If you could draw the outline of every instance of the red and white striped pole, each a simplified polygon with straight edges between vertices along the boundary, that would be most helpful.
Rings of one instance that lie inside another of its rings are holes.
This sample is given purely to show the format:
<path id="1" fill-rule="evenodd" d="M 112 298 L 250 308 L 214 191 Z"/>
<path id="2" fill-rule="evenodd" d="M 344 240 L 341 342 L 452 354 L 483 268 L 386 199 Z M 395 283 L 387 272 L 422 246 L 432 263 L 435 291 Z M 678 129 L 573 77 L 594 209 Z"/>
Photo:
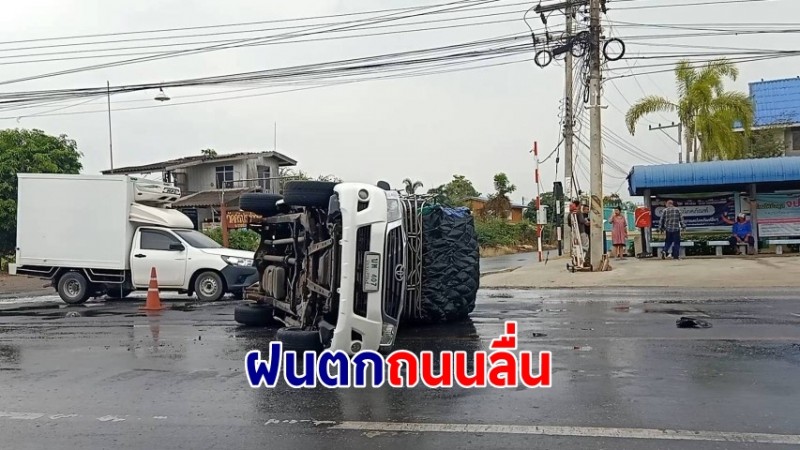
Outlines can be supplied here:
<path id="1" fill-rule="evenodd" d="M 542 245 L 542 225 L 540 224 L 539 215 L 541 210 L 540 187 L 539 157 L 538 152 L 538 142 L 534 141 L 533 151 L 535 159 L 535 172 L 536 194 L 536 209 L 537 231 L 537 243 L 538 261 L 543 262 Z"/>

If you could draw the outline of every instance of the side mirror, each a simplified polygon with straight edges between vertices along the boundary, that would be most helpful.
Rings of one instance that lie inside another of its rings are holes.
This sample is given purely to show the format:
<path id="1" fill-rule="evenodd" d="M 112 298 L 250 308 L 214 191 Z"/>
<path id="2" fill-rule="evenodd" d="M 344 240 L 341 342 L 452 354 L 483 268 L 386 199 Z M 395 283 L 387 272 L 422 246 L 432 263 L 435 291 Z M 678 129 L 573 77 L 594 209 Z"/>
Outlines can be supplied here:
<path id="1" fill-rule="evenodd" d="M 184 245 L 180 243 L 172 243 L 171 245 L 170 243 L 169 250 L 172 251 L 184 251 L 185 249 Z"/>

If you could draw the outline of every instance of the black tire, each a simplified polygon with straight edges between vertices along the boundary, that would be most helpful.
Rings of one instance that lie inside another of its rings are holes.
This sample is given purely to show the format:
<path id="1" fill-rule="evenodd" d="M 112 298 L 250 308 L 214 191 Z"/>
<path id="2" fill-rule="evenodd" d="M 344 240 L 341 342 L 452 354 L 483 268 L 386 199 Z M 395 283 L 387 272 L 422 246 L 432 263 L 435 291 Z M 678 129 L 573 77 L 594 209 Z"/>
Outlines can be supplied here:
<path id="1" fill-rule="evenodd" d="M 68 272 L 60 277 L 57 286 L 57 291 L 62 300 L 66 303 L 71 305 L 75 305 L 83 303 L 89 298 L 91 287 L 89 282 L 85 276 L 79 272 Z"/>
<path id="2" fill-rule="evenodd" d="M 272 306 L 260 304 L 248 304 L 244 305 L 237 305 L 234 310 L 234 318 L 236 322 L 248 326 L 268 326 L 276 323 L 273 317 L 273 310 Z"/>
<path id="3" fill-rule="evenodd" d="M 318 331 L 310 331 L 292 327 L 278 329 L 276 336 L 277 340 L 282 341 L 284 350 L 307 351 L 305 350 L 316 351 L 323 351 L 323 346 Z"/>
<path id="4" fill-rule="evenodd" d="M 239 206 L 241 210 L 254 213 L 263 216 L 268 216 L 277 214 L 280 210 L 276 204 L 277 201 L 283 199 L 282 195 L 266 193 L 244 193 L 239 200 Z"/>
<path id="5" fill-rule="evenodd" d="M 199 301 L 206 302 L 214 302 L 220 300 L 224 295 L 226 290 L 224 282 L 222 278 L 218 273 L 211 271 L 201 272 L 195 279 L 194 284 L 194 291 Z"/>
<path id="6" fill-rule="evenodd" d="M 338 183 L 333 182 L 311 181 L 288 181 L 284 187 L 284 200 L 288 205 L 321 208 L 327 208 L 329 203 L 330 198 L 334 193 L 334 188 Z"/>

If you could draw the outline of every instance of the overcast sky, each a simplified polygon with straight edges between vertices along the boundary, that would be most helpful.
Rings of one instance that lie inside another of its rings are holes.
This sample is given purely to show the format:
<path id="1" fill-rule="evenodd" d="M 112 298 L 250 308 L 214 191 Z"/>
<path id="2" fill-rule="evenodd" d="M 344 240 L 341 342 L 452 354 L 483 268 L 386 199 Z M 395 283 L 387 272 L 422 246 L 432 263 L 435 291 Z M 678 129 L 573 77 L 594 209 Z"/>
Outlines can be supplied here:
<path id="1" fill-rule="evenodd" d="M 161 104 L 153 100 L 157 90 L 112 97 L 114 163 L 116 167 L 191 155 L 211 146 L 219 153 L 273 150 L 273 122 L 278 122 L 277 149 L 299 161 L 299 167 L 312 174 L 335 174 L 345 180 L 371 182 L 384 179 L 397 186 L 406 176 L 423 182 L 426 189 L 446 182 L 455 174 L 465 174 L 483 194 L 492 191 L 492 175 L 504 171 L 518 188 L 513 200 L 529 200 L 535 195 L 534 160 L 529 151 L 536 140 L 544 156 L 554 149 L 560 138 L 559 115 L 564 83 L 564 68 L 558 61 L 543 69 L 529 61 L 486 68 L 411 78 L 370 81 L 287 93 L 185 105 L 180 102 L 269 93 L 286 87 L 230 92 L 243 86 L 166 89 L 172 101 Z M 25 60 L 96 55 L 90 52 L 31 57 L 40 53 L 159 44 L 168 40 L 15 50 L 9 49 L 141 37 L 166 37 L 177 33 L 149 34 L 17 43 L 7 41 L 273 20 L 439 4 L 445 0 L 300 1 L 256 0 L 141 0 L 134 2 L 94 0 L 28 0 L 7 2 L 0 17 L 0 56 L 18 56 L 0 60 L 0 81 L 124 59 L 128 57 L 8 64 Z M 428 26 L 508 20 L 503 23 L 367 37 L 275 45 L 218 51 L 2 85 L 0 92 L 93 87 L 164 81 L 276 68 L 456 44 L 527 31 L 520 0 L 500 0 L 486 5 L 508 7 L 464 13 L 460 16 L 520 11 L 514 14 L 432 24 Z M 795 0 L 747 1 L 722 5 L 652 8 L 669 4 L 707 2 L 711 0 L 609 0 L 608 20 L 648 24 L 697 24 L 790 22 L 800 16 L 800 4 Z M 50 134 L 66 134 L 78 142 L 87 174 L 109 168 L 107 100 L 103 97 L 57 112 L 69 115 L 24 117 L 77 103 L 76 101 L 23 110 L 0 110 L 0 117 L 23 117 L 0 120 L 0 127 L 39 128 Z M 645 120 L 634 137 L 625 130 L 622 111 L 645 94 L 676 96 L 671 72 L 607 80 L 604 85 L 604 125 L 631 146 L 657 160 L 677 162 L 677 145 L 661 133 L 648 130 Z M 689 48 L 694 45 L 766 49 L 792 49 L 797 34 L 771 34 L 651 39 L 654 34 L 686 34 L 694 31 L 648 27 L 640 28 L 605 22 L 604 34 L 627 40 L 627 57 L 655 56 L 653 52 L 682 53 L 711 50 Z M 740 64 L 741 77 L 728 88 L 747 91 L 747 82 L 799 76 L 798 57 Z M 633 164 L 646 164 L 646 159 L 622 150 L 616 142 L 605 142 L 606 155 L 627 172 Z M 606 77 L 626 74 L 627 68 L 676 61 L 660 58 L 611 61 Z M 627 196 L 623 173 L 607 164 L 604 169 L 606 194 L 616 192 Z M 226 28 L 206 28 L 180 33 L 191 34 L 251 30 L 295 24 L 294 22 Z M 581 145 L 578 174 L 581 187 L 588 190 L 588 150 Z M 556 175 L 555 157 L 542 165 L 543 184 L 548 191 Z M 553 15 L 548 22 L 552 31 L 562 31 L 563 18 Z M 409 19 L 403 22 L 460 17 L 451 14 Z M 677 118 L 658 114 L 650 122 L 671 122 Z M 528 21 L 537 29 L 543 25 L 533 13 Z M 276 31 L 264 31 L 236 37 L 268 36 Z M 510 62 L 531 57 L 524 54 L 503 60 Z M 203 41 L 203 36 L 171 42 Z M 353 15 L 323 21 L 353 20 Z M 563 153 L 557 176 L 563 177 Z M 637 69 L 641 73 L 665 68 Z M 588 120 L 583 132 L 588 143 Z M 156 106 L 126 111 L 122 108 Z"/>

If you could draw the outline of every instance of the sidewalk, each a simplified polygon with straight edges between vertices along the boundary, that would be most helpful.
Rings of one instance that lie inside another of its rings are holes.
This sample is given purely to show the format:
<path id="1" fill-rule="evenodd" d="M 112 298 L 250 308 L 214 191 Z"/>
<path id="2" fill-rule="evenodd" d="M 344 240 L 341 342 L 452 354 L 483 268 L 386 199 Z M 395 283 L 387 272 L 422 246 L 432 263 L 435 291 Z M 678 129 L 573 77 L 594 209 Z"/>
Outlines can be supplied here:
<path id="1" fill-rule="evenodd" d="M 490 288 L 558 288 L 581 287 L 651 287 L 722 288 L 795 287 L 800 285 L 800 256 L 749 258 L 745 257 L 701 258 L 676 261 L 672 260 L 627 258 L 621 261 L 612 260 L 612 272 L 569 272 L 566 267 L 568 258 L 550 259 L 549 263 L 520 268 L 511 272 L 487 275 L 481 278 L 481 287 Z"/>

